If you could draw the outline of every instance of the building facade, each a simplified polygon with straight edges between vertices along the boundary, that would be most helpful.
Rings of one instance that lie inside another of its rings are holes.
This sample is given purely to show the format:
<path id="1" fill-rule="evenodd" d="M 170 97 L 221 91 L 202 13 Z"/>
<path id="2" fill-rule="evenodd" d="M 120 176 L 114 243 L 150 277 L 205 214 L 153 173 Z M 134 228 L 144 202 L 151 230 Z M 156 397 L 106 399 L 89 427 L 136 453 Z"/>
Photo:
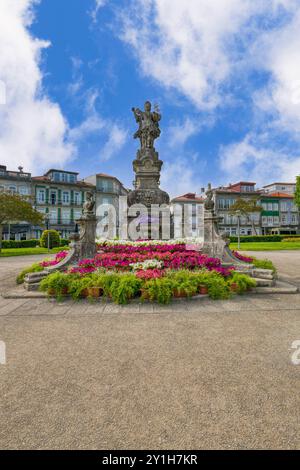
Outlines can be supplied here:
<path id="1" fill-rule="evenodd" d="M 173 218 L 173 227 L 175 238 L 188 237 L 203 238 L 203 223 L 201 224 L 201 218 L 203 222 L 204 208 L 204 200 L 201 196 L 197 196 L 196 193 L 189 193 L 179 196 L 171 200 L 170 205 Z"/>
<path id="2" fill-rule="evenodd" d="M 62 238 L 68 238 L 70 234 L 74 232 L 76 227 L 76 220 L 80 218 L 82 213 L 82 208 L 86 195 L 88 191 L 95 193 L 95 186 L 84 181 L 78 180 L 78 173 L 61 170 L 51 169 L 42 176 L 32 177 L 32 186 L 35 208 L 45 215 L 45 219 L 48 220 L 48 227 L 58 231 Z M 32 234 L 33 238 L 40 238 L 45 226 L 32 227 Z"/>
<path id="3" fill-rule="evenodd" d="M 96 215 L 98 220 L 97 227 L 97 236 L 108 236 L 109 229 L 114 232 L 109 233 L 110 238 L 119 237 L 120 233 L 119 206 L 119 196 L 127 196 L 128 192 L 129 192 L 120 181 L 116 177 L 102 173 L 98 173 L 87 177 L 83 180 L 88 184 L 91 185 L 95 188 L 96 196 Z M 109 207 L 114 207 L 114 215 L 109 212 Z M 109 220 L 114 216 L 114 221 Z"/>
<path id="4" fill-rule="evenodd" d="M 295 204 L 294 201 L 293 195 L 287 193 L 277 192 L 272 192 L 261 195 L 261 204 L 263 208 L 261 222 L 263 234 L 294 234 L 298 233 L 299 225 L 299 210 Z"/>
<path id="5" fill-rule="evenodd" d="M 223 233 L 234 236 L 238 234 L 238 223 L 240 226 L 240 235 L 262 235 L 261 219 L 261 215 L 260 211 L 251 213 L 248 217 L 244 216 L 241 216 L 239 222 L 237 215 L 233 215 L 230 213 L 230 209 L 235 202 L 240 198 L 247 200 L 253 200 L 259 202 L 261 192 L 256 189 L 256 184 L 252 182 L 237 182 L 239 183 L 232 184 L 227 187 L 221 187 L 213 189 L 216 214 L 220 217 L 219 228 L 220 232 Z"/>
<path id="6" fill-rule="evenodd" d="M 0 165 L 0 191 L 4 191 L 13 193 L 17 193 L 23 196 L 28 197 L 33 203 L 32 186 L 32 178 L 31 173 L 24 172 L 22 167 L 19 167 L 18 171 L 7 170 L 7 167 L 3 165 Z M 12 223 L 4 227 L 3 234 L 3 240 L 25 240 L 31 238 L 31 226 L 26 221 L 17 223 L 11 222 Z"/>

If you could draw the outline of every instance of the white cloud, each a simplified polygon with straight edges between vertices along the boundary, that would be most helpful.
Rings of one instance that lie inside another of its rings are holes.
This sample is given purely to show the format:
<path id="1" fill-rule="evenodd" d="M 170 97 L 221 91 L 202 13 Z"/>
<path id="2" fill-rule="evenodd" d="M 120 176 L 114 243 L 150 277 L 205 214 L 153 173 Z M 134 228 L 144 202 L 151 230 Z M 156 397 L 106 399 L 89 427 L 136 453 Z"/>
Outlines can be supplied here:
<path id="1" fill-rule="evenodd" d="M 221 148 L 220 153 L 220 169 L 225 172 L 226 178 L 232 182 L 242 180 L 254 181 L 259 185 L 265 184 L 266 180 L 271 181 L 279 179 L 286 181 L 293 181 L 299 172 L 300 166 L 300 151 L 298 155 L 293 155 L 283 150 L 278 150 L 264 144 L 264 139 L 260 139 L 260 136 L 253 134 L 248 134 L 243 140 Z M 219 183 L 224 185 L 224 172 L 223 175 L 223 181 Z"/>
<path id="2" fill-rule="evenodd" d="M 107 160 L 113 157 L 124 145 L 126 141 L 128 134 L 126 130 L 114 123 L 109 129 L 109 135 L 106 143 L 101 151 L 99 156 L 101 160 Z"/>
<path id="3" fill-rule="evenodd" d="M 189 162 L 189 158 L 179 157 L 173 161 L 169 161 L 165 162 L 162 169 L 161 178 L 161 183 L 160 187 L 169 193 L 171 197 L 178 196 L 190 192 L 199 192 L 201 186 L 198 179 L 193 166 Z"/>
<path id="4" fill-rule="evenodd" d="M 177 122 L 173 124 L 168 128 L 167 133 L 167 141 L 168 145 L 172 148 L 176 148 L 184 146 L 184 145 L 191 137 L 195 135 L 200 131 L 200 127 L 199 122 L 188 117 L 186 117 L 183 122 Z"/>
<path id="5" fill-rule="evenodd" d="M 95 3 L 93 8 L 90 12 L 90 15 L 94 23 L 95 21 L 96 23 L 98 13 L 101 8 L 106 5 L 107 1 L 108 0 L 95 0 Z"/>
<path id="6" fill-rule="evenodd" d="M 0 5 L 0 79 L 5 83 L 6 91 L 6 104 L 0 107 L 0 161 L 11 168 L 15 168 L 21 164 L 24 168 L 32 170 L 47 166 L 51 161 L 51 165 L 62 165 L 73 157 L 76 151 L 74 145 L 66 140 L 68 129 L 68 124 L 64 117 L 58 104 L 54 103 L 47 97 L 42 88 L 42 73 L 39 66 L 42 50 L 49 46 L 48 42 L 35 39 L 31 36 L 27 28 L 31 24 L 33 17 L 32 7 L 38 2 L 32 0 L 1 0 Z"/>

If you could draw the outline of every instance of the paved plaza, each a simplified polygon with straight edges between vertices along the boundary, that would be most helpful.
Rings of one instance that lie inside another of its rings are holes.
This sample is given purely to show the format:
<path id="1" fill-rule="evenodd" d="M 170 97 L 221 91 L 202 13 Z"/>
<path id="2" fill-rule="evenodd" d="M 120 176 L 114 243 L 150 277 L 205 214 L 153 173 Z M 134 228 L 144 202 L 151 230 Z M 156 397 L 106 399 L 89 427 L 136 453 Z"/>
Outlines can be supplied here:
<path id="1" fill-rule="evenodd" d="M 67 302 L 59 303 L 45 299 L 0 299 L 0 340 L 6 343 L 6 365 L 0 365 L 0 449 L 193 449 L 212 448 L 223 449 L 284 448 L 295 449 L 300 447 L 299 423 L 300 419 L 300 366 L 292 363 L 292 343 L 300 338 L 300 294 L 263 296 L 257 294 L 238 297 L 228 301 L 211 301 L 207 299 L 175 302 L 166 307 L 138 304 L 120 307 L 110 303 Z M 0 258 L 1 293 L 13 286 L 13 279 L 20 268 L 33 262 L 40 257 Z M 277 258 L 277 263 L 287 276 L 300 277 L 300 251 L 290 252 L 254 253 L 259 257 Z"/>

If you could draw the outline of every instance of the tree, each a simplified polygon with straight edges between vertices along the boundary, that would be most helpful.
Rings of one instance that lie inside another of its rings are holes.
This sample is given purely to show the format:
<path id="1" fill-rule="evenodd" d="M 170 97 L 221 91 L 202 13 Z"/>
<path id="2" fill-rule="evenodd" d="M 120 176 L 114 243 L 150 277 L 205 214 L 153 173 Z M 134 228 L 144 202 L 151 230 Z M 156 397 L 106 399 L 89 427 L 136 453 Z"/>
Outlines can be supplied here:
<path id="1" fill-rule="evenodd" d="M 40 239 L 40 246 L 41 246 L 45 248 L 51 249 L 55 247 L 59 247 L 60 245 L 60 236 L 58 231 L 54 230 L 44 230 Z"/>
<path id="2" fill-rule="evenodd" d="M 237 216 L 238 222 L 238 246 L 240 249 L 240 217 L 242 216 L 246 218 L 251 224 L 252 228 L 252 234 L 257 235 L 257 234 L 253 218 L 251 218 L 251 214 L 258 212 L 262 212 L 262 207 L 258 203 L 258 198 L 252 199 L 248 199 L 238 198 L 235 202 L 230 208 L 229 213 L 233 215 Z"/>
<path id="3" fill-rule="evenodd" d="M 44 221 L 43 215 L 38 211 L 34 209 L 26 197 L 16 194 L 9 192 L 0 192 L 0 252 L 2 245 L 2 239 L 3 229 L 4 225 L 11 223 L 25 221 L 32 224 L 42 224 Z"/>

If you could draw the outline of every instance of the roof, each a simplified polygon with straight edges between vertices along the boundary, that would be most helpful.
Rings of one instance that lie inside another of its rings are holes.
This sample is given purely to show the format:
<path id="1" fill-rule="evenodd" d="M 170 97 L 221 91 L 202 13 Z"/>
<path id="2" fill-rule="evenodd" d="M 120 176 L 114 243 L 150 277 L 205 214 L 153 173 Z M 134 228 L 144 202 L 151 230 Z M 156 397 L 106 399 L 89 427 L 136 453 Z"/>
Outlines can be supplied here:
<path id="1" fill-rule="evenodd" d="M 69 171 L 61 169 L 49 169 L 45 174 L 45 176 L 52 172 L 61 172 L 65 173 L 78 175 L 79 173 L 77 172 Z"/>
<path id="2" fill-rule="evenodd" d="M 294 185 L 297 183 L 293 182 L 276 182 L 266 185 L 264 185 L 263 188 L 269 187 L 275 185 Z"/>
<path id="3" fill-rule="evenodd" d="M 113 179 L 119 183 L 126 191 L 128 191 L 127 189 L 121 181 L 116 177 L 108 174 L 102 173 L 97 173 L 96 175 L 92 175 L 89 177 L 86 178 L 90 178 L 92 176 L 101 177 L 110 178 L 108 179 Z"/>
<path id="4" fill-rule="evenodd" d="M 272 193 L 268 193 L 262 194 L 262 197 L 268 198 L 272 197 L 281 198 L 285 198 L 294 199 L 294 196 L 290 194 L 281 192 L 276 192 Z"/>
<path id="5" fill-rule="evenodd" d="M 231 184 L 230 183 L 228 187 L 232 187 L 240 185 L 254 185 L 255 187 L 256 183 L 254 182 L 241 181 L 236 183 Z"/>
<path id="6" fill-rule="evenodd" d="M 219 187 L 221 188 L 214 188 L 213 191 L 219 193 L 226 193 L 233 194 L 231 193 L 238 194 L 252 195 L 256 195 L 256 196 L 261 194 L 261 192 L 260 190 L 250 191 L 241 191 L 238 189 L 225 187 L 223 188 Z"/>
<path id="7" fill-rule="evenodd" d="M 171 202 L 192 202 L 203 203 L 204 201 L 204 200 L 201 196 L 197 196 L 196 193 L 189 193 L 173 198 Z"/>
<path id="8" fill-rule="evenodd" d="M 32 177 L 32 180 L 41 182 L 54 184 L 57 185 L 62 185 L 77 186 L 91 188 L 95 188 L 94 184 L 88 183 L 82 180 L 78 180 L 77 182 L 71 182 L 73 183 L 67 182 L 59 182 L 51 180 L 49 177 L 44 175 L 45 176 L 38 176 Z"/>

